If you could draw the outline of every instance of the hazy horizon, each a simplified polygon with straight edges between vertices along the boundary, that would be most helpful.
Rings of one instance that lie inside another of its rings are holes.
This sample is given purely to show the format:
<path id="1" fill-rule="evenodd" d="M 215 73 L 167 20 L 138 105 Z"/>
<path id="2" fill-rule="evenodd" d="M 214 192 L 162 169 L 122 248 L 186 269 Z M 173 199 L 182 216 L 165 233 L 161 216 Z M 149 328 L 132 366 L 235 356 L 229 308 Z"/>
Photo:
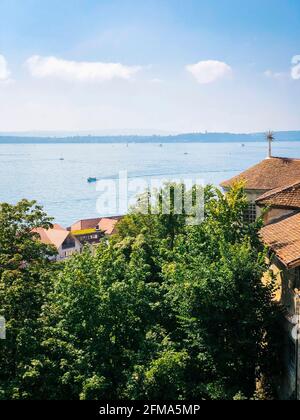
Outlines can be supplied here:
<path id="1" fill-rule="evenodd" d="M 265 134 L 265 131 L 253 132 L 238 132 L 230 131 L 226 132 L 218 131 L 194 132 L 171 132 L 158 130 L 138 129 L 123 129 L 116 130 L 112 129 L 102 130 L 57 130 L 42 130 L 14 131 L 0 131 L 0 136 L 25 137 L 41 137 L 39 138 L 48 137 L 90 137 L 126 137 L 130 136 L 145 137 L 170 137 L 196 135 L 205 136 L 210 135 L 256 136 Z M 274 131 L 274 134 L 295 133 L 300 133 L 300 129 L 291 130 L 282 130 Z"/>

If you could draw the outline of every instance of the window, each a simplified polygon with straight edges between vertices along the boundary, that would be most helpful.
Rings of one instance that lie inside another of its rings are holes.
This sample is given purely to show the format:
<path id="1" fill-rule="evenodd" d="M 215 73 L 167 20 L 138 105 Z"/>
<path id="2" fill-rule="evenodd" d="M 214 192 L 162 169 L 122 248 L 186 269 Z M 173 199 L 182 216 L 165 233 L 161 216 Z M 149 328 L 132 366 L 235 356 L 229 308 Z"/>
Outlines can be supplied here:
<path id="1" fill-rule="evenodd" d="M 63 242 L 62 247 L 63 250 L 73 248 L 75 247 L 75 240 L 71 237 L 69 237 Z"/>
<path id="2" fill-rule="evenodd" d="M 252 223 L 256 221 L 257 215 L 256 204 L 254 203 L 249 203 L 248 207 L 245 212 L 244 216 L 244 220 L 249 223 Z"/>
<path id="3" fill-rule="evenodd" d="M 74 253 L 75 255 L 75 251 L 73 250 L 69 250 L 71 251 L 65 251 L 65 256 L 66 258 L 71 257 Z"/>

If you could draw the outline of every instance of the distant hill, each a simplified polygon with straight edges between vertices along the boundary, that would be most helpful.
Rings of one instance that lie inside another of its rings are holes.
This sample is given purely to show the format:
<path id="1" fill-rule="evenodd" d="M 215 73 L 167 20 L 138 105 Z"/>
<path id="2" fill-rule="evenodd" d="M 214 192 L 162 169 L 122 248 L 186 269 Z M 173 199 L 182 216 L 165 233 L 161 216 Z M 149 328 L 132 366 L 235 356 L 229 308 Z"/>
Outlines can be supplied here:
<path id="1" fill-rule="evenodd" d="M 21 144 L 47 144 L 62 143 L 66 144 L 95 143 L 111 144 L 112 143 L 199 143 L 227 143 L 234 142 L 238 143 L 257 142 L 266 142 L 264 133 L 237 134 L 229 133 L 192 133 L 173 135 L 106 135 L 98 136 L 94 135 L 62 136 L 47 136 L 43 137 L 2 134 L 0 132 L 0 144 L 10 144 L 14 143 Z M 300 141 L 300 131 L 284 131 L 280 132 L 276 132 L 275 135 L 276 141 L 284 142 L 291 141 Z"/>
<path id="2" fill-rule="evenodd" d="M 175 132 L 169 132 L 160 130 L 148 129 L 110 129 L 102 130 L 81 130 L 75 131 L 49 130 L 45 131 L 37 130 L 39 131 L 0 132 L 0 137 L 21 137 L 46 138 L 85 137 L 108 137 L 115 136 L 113 137 L 130 136 L 134 136 L 149 137 L 157 135 L 160 136 L 165 136 L 179 134 Z"/>

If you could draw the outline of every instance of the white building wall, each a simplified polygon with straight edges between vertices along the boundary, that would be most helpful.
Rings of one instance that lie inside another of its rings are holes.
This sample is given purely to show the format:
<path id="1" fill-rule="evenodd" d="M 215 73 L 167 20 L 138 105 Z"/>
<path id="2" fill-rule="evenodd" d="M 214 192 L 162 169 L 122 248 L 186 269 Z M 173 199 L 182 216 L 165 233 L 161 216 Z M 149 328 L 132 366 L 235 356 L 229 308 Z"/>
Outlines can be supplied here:
<path id="1" fill-rule="evenodd" d="M 82 245 L 78 239 L 74 237 L 75 243 L 75 247 L 66 249 L 62 249 L 62 246 L 60 246 L 58 250 L 58 254 L 56 259 L 57 261 L 61 261 L 66 259 L 73 255 L 75 253 L 80 253 L 82 249 Z"/>

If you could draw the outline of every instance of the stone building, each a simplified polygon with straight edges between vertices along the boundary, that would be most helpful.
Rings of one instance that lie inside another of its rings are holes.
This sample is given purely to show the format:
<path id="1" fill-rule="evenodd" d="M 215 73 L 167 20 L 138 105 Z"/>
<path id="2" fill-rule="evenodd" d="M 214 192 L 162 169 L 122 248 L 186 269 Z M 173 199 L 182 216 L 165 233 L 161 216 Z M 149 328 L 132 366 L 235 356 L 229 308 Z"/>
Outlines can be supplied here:
<path id="1" fill-rule="evenodd" d="M 249 200 L 249 209 L 246 217 L 251 222 L 261 215 L 264 208 L 264 219 L 265 225 L 261 231 L 261 239 L 270 248 L 270 255 L 271 267 L 277 279 L 279 288 L 277 299 L 282 306 L 285 314 L 283 322 L 285 333 L 285 345 L 283 351 L 284 364 L 285 370 L 281 382 L 279 392 L 282 399 L 300 399 L 300 351 L 299 342 L 300 320 L 300 195 L 300 159 L 294 159 L 274 157 L 270 157 L 235 177 L 221 184 L 226 191 L 236 182 L 244 181 L 246 194 Z"/>

